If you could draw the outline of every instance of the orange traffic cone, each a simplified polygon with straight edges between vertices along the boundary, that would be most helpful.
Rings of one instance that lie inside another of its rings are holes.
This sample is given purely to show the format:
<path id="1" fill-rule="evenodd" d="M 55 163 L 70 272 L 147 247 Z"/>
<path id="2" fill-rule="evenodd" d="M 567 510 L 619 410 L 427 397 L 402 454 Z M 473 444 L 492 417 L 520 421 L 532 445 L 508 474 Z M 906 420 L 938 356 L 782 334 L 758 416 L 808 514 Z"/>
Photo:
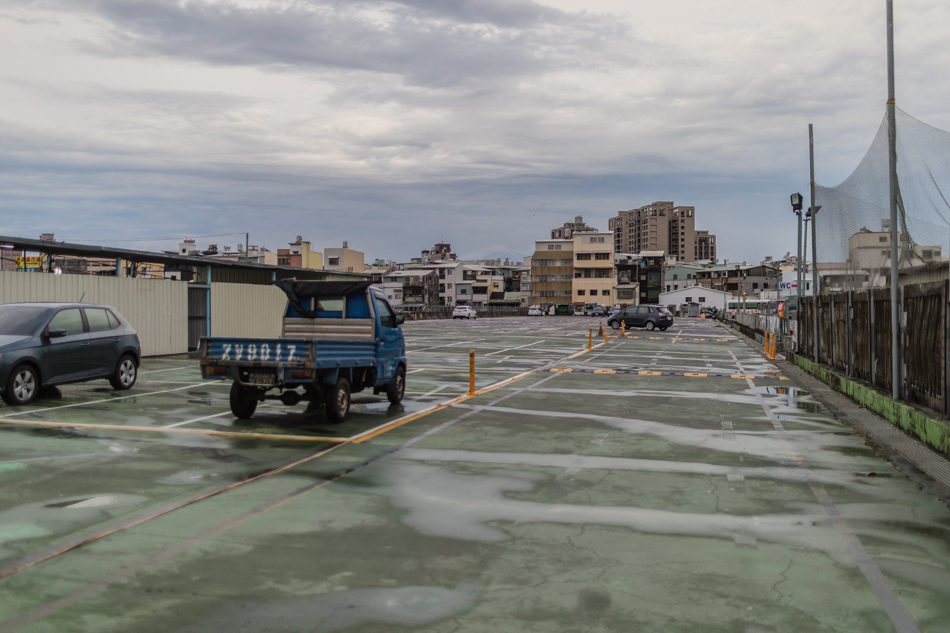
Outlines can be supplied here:
<path id="1" fill-rule="evenodd" d="M 599 329 L 597 334 L 598 336 L 602 336 L 604 335 L 604 331 L 602 321 L 599 326 Z"/>

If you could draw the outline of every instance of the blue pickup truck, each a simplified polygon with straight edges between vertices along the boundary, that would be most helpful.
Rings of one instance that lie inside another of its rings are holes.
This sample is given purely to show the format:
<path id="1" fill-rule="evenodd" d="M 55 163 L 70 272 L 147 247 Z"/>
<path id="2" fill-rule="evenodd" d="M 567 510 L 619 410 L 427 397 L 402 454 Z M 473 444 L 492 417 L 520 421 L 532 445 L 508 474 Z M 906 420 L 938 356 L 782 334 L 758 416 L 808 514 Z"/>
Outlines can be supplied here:
<path id="1" fill-rule="evenodd" d="M 253 415 L 259 402 L 266 400 L 278 400 L 290 406 L 309 400 L 310 408 L 325 406 L 326 416 L 333 423 L 343 422 L 349 411 L 351 393 L 373 388 L 375 395 L 384 392 L 392 404 L 398 404 L 404 396 L 407 364 L 403 334 L 400 327 L 405 316 L 395 313 L 383 292 L 368 281 L 301 281 L 285 279 L 274 283 L 288 295 L 281 339 L 265 339 L 212 337 L 202 339 L 200 366 L 204 379 L 233 380 L 230 395 L 230 407 L 236 418 L 247 419 Z"/>

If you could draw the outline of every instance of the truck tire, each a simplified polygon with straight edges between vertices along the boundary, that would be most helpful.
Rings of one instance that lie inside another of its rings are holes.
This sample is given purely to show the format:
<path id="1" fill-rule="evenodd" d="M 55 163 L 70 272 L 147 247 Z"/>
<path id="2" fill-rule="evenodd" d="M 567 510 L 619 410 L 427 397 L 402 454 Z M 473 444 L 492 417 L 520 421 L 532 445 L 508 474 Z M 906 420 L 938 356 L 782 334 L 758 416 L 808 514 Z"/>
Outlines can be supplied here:
<path id="1" fill-rule="evenodd" d="M 350 387 L 349 382 L 346 378 L 341 376 L 335 385 L 330 389 L 326 399 L 326 413 L 328 420 L 332 423 L 340 423 L 344 421 L 349 411 L 350 405 Z"/>
<path id="2" fill-rule="evenodd" d="M 394 405 L 399 404 L 403 399 L 405 392 L 405 383 L 406 371 L 404 366 L 400 365 L 397 369 L 394 376 L 393 381 L 386 386 L 386 392 L 389 402 Z"/>
<path id="3" fill-rule="evenodd" d="M 247 419 L 251 418 L 255 411 L 258 403 L 257 395 L 254 390 L 244 387 L 236 380 L 232 384 L 230 392 L 230 407 L 233 414 L 240 419 Z"/>

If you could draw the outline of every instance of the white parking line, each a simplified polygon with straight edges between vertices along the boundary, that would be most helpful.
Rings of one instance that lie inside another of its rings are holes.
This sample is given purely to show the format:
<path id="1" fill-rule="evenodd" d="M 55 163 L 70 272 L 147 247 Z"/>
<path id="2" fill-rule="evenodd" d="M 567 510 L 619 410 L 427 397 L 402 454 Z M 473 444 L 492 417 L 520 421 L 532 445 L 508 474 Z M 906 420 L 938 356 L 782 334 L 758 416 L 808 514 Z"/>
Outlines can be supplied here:
<path id="1" fill-rule="evenodd" d="M 139 392 L 130 395 L 111 398 L 51 407 L 35 410 L 27 410 L 10 413 L 6 413 L 2 416 L 6 418 L 17 416 L 35 414 L 41 414 L 47 411 L 97 404 L 151 395 L 155 395 L 178 391 L 208 384 L 203 382 L 201 383 L 191 383 L 185 386 L 171 389 L 149 392 Z"/>
<path id="2" fill-rule="evenodd" d="M 223 412 L 217 414 L 209 415 L 180 422 L 164 426 L 161 428 L 174 428 L 197 422 L 210 419 L 232 415 L 231 410 Z"/>
<path id="3" fill-rule="evenodd" d="M 543 339 L 538 341 L 527 344 L 521 346 L 508 348 L 485 354 L 486 357 L 491 355 L 522 348 L 541 343 L 546 341 Z"/>

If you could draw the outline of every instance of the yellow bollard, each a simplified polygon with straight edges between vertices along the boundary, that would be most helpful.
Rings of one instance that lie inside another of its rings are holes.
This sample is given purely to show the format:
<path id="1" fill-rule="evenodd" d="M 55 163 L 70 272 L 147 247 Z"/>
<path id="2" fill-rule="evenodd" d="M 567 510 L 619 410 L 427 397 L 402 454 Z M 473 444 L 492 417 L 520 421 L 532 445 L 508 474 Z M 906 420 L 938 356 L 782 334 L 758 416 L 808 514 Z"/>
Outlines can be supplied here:
<path id="1" fill-rule="evenodd" d="M 621 321 L 621 337 L 625 337 L 625 321 Z"/>
<path id="2" fill-rule="evenodd" d="M 589 330 L 588 350 L 592 350 L 592 328 L 589 328 Z"/>
<path id="3" fill-rule="evenodd" d="M 605 329 L 603 333 L 604 339 L 604 344 L 607 344 L 608 340 L 608 335 Z"/>
<path id="4" fill-rule="evenodd" d="M 468 395 L 473 396 L 475 395 L 475 350 L 470 350 L 470 367 L 469 384 L 469 388 Z"/>

